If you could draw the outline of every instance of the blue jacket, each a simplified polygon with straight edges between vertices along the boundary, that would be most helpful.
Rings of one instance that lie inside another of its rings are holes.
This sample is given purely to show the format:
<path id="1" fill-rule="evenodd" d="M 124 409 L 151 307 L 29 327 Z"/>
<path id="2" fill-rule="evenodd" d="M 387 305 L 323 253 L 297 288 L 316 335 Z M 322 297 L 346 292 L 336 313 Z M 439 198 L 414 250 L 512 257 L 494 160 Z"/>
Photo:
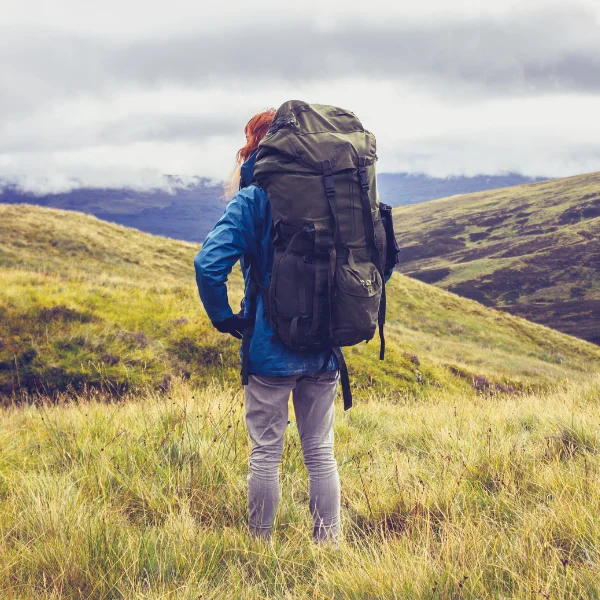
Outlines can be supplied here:
<path id="1" fill-rule="evenodd" d="M 228 205 L 223 216 L 208 235 L 201 250 L 195 257 L 196 280 L 202 302 L 210 320 L 214 322 L 221 321 L 233 315 L 228 298 L 226 284 L 228 276 L 236 262 L 247 254 L 252 255 L 257 266 L 261 282 L 267 286 L 270 280 L 274 253 L 271 236 L 272 219 L 268 196 L 261 188 L 251 185 L 256 152 L 242 165 L 241 176 L 244 187 L 237 193 Z M 273 341 L 273 331 L 266 317 L 262 295 L 258 293 L 255 329 L 250 344 L 248 370 L 251 374 L 271 376 L 283 376 L 316 372 L 322 369 L 326 353 L 299 353 L 287 347 L 279 340 Z M 248 299 L 250 286 L 249 270 L 242 262 L 242 267 L 245 283 L 245 311 L 250 304 Z M 325 370 L 337 370 L 337 362 L 332 354 Z"/>

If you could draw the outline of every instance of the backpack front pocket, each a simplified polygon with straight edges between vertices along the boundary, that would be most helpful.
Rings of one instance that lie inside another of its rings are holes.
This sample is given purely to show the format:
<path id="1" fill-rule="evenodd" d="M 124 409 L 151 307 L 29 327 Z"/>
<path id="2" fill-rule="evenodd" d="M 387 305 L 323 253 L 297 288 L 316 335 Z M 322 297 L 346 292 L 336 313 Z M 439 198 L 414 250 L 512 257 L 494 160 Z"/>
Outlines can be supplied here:
<path id="1" fill-rule="evenodd" d="M 364 263 L 346 264 L 338 265 L 335 278 L 335 294 L 332 313 L 332 339 L 334 344 L 341 346 L 347 346 L 354 345 L 362 341 L 368 341 L 373 337 L 377 328 L 379 308 L 382 291 L 382 281 L 381 276 L 375 265 L 369 261 Z"/>

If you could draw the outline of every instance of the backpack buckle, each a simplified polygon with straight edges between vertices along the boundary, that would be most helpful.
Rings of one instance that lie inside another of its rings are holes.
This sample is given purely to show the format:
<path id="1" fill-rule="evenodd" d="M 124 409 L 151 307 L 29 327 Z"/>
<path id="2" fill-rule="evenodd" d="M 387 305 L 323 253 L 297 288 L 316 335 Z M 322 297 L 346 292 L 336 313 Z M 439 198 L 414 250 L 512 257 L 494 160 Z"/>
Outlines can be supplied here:
<path id="1" fill-rule="evenodd" d="M 358 169 L 359 181 L 360 185 L 363 192 L 367 193 L 369 189 L 369 184 L 367 172 L 365 167 L 361 167 Z"/>
<path id="2" fill-rule="evenodd" d="M 335 196 L 335 183 L 334 179 L 333 174 L 330 169 L 324 172 L 323 177 L 325 189 L 327 197 L 331 197 Z"/>
<path id="3" fill-rule="evenodd" d="M 335 166 L 335 159 L 331 160 L 326 160 L 322 161 L 320 165 L 323 171 L 323 179 L 327 197 L 331 197 L 335 196 L 335 183 L 333 173 L 333 169 Z"/>

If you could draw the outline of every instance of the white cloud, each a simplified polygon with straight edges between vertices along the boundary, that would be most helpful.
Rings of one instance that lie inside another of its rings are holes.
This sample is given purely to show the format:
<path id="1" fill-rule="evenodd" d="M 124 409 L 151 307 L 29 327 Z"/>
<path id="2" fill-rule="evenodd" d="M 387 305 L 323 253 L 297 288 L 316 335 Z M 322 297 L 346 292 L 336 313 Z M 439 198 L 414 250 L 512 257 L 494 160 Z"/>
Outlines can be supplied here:
<path id="1" fill-rule="evenodd" d="M 259 3 L 142 2 L 126 0 L 90 3 L 73 0 L 46 1 L 4 0 L 0 42 L 0 178 L 12 179 L 37 190 L 67 188 L 71 185 L 164 185 L 163 173 L 222 178 L 229 172 L 236 149 L 243 144 L 243 126 L 253 113 L 291 98 L 342 105 L 355 111 L 378 138 L 381 171 L 422 171 L 433 175 L 520 172 L 530 175 L 559 176 L 600 169 L 600 127 L 596 116 L 600 90 L 600 5 L 594 0 L 549 2 L 538 0 L 493 2 L 429 0 L 416 3 L 372 1 L 366 6 L 336 0 L 326 3 Z"/>

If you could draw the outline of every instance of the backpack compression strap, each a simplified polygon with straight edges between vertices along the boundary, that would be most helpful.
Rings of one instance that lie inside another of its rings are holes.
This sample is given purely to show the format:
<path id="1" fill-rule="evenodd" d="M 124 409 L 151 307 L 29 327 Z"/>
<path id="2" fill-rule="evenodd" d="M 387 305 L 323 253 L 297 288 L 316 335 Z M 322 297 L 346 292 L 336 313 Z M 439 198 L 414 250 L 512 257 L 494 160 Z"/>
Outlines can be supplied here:
<path id="1" fill-rule="evenodd" d="M 369 187 L 368 175 L 366 169 L 367 160 L 363 157 L 359 157 L 359 165 L 358 172 L 361 189 L 361 201 L 363 212 L 363 217 L 368 243 L 372 250 L 375 265 L 380 274 L 382 282 L 382 292 L 378 316 L 378 323 L 380 342 L 380 360 L 384 360 L 385 350 L 385 344 L 384 327 L 386 316 L 386 288 L 382 260 L 377 246 L 375 242 L 375 232 L 369 197 L 368 195 Z"/>
<path id="2" fill-rule="evenodd" d="M 345 411 L 352 407 L 352 393 L 351 393 L 349 377 L 346 363 L 342 351 L 340 347 L 332 347 L 332 351 L 337 360 L 340 374 L 341 384 Z"/>
<path id="3" fill-rule="evenodd" d="M 330 252 L 330 275 L 328 288 L 329 300 L 329 305 L 331 309 L 331 295 L 332 283 L 331 270 L 335 268 L 336 252 L 336 244 L 341 246 L 341 237 L 339 227 L 336 198 L 335 181 L 333 175 L 333 169 L 335 166 L 335 159 L 324 161 L 320 164 L 323 172 L 323 181 L 330 208 L 334 221 L 334 245 Z M 348 371 L 347 366 L 340 347 L 334 346 L 331 350 L 337 359 L 344 402 L 344 411 L 352 407 L 352 396 Z"/>

